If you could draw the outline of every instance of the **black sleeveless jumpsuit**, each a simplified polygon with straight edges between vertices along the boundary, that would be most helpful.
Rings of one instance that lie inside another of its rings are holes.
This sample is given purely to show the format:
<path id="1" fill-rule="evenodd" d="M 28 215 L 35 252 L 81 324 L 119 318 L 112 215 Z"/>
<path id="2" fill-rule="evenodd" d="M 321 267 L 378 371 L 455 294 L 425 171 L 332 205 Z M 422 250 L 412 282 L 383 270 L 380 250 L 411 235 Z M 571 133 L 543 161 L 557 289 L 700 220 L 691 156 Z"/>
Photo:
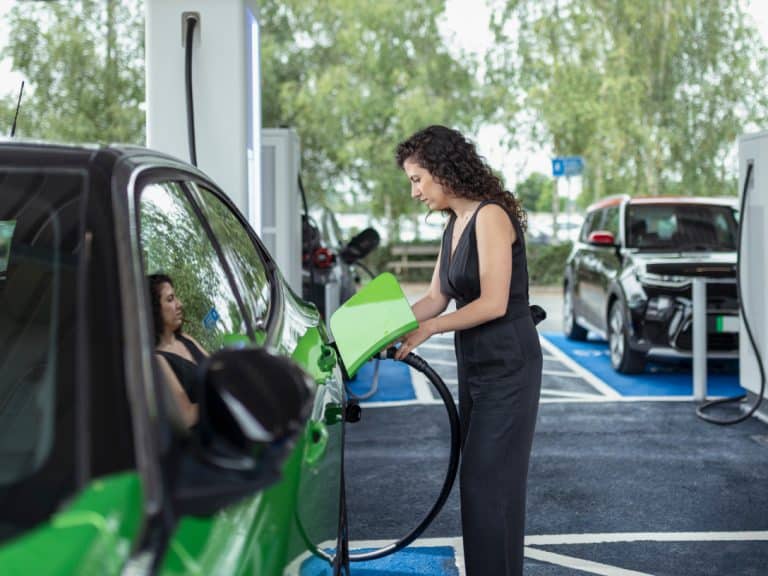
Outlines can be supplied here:
<path id="1" fill-rule="evenodd" d="M 510 214 L 517 238 L 512 247 L 512 274 L 507 312 L 504 316 L 472 328 L 455 332 L 463 452 L 460 473 L 461 514 L 466 572 L 468 576 L 509 576 L 522 575 L 527 473 L 538 407 L 542 374 L 542 357 L 538 334 L 531 318 L 528 299 L 528 278 L 524 236 L 520 223 Z M 461 308 L 481 295 L 475 223 L 478 211 L 486 204 L 495 202 L 483 201 L 475 212 L 457 243 L 455 252 L 451 257 L 451 241 L 455 220 L 453 215 L 444 232 L 440 268 L 441 290 Z"/>

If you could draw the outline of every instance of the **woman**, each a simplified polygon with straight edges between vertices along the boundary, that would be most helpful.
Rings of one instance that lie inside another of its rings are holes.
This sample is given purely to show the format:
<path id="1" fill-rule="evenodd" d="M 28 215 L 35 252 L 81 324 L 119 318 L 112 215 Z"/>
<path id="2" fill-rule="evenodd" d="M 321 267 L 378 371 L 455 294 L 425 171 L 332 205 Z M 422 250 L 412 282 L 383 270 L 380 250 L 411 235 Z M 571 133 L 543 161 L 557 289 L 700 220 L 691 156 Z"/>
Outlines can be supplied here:
<path id="1" fill-rule="evenodd" d="M 542 357 L 538 336 L 528 306 L 528 277 L 523 232 L 526 213 L 480 157 L 473 144 L 455 130 L 441 126 L 431 126 L 414 134 L 397 147 L 396 160 L 411 181 L 411 196 L 434 210 L 440 210 L 450 215 L 428 293 L 412 306 L 420 327 L 404 337 L 395 357 L 401 359 L 432 335 L 454 331 L 458 373 L 463 452 L 460 473 L 461 513 L 467 576 L 509 576 L 522 574 L 527 472 L 539 400 L 542 371 Z M 456 299 L 457 311 L 441 316 L 451 299 Z"/>
<path id="2" fill-rule="evenodd" d="M 175 292 L 171 278 L 160 273 L 148 276 L 155 332 L 156 358 L 166 381 L 170 387 L 174 398 L 179 408 L 184 425 L 188 428 L 196 424 L 198 417 L 198 410 L 195 392 L 195 384 L 198 364 L 208 355 L 196 340 L 181 331 L 183 320 L 183 307 Z"/>

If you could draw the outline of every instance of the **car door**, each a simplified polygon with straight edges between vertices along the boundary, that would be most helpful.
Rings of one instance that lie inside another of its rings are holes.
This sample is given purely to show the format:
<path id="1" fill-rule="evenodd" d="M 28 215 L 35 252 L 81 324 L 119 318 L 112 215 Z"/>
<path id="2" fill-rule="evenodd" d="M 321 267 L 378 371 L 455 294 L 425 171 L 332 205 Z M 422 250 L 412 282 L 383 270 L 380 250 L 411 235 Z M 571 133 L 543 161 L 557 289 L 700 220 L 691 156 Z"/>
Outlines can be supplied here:
<path id="1" fill-rule="evenodd" d="M 257 339 L 291 357 L 311 375 L 317 385 L 315 401 L 309 424 L 293 458 L 287 463 L 285 472 L 296 484 L 293 493 L 287 492 L 282 497 L 289 499 L 282 506 L 292 517 L 280 527 L 281 533 L 262 537 L 261 545 L 274 547 L 278 541 L 284 549 L 287 564 L 299 565 L 314 552 L 331 561 L 339 531 L 342 459 L 343 455 L 343 383 L 333 349 L 328 345 L 327 336 L 316 309 L 302 302 L 282 280 L 269 256 L 227 201 L 206 184 L 189 183 L 195 200 L 199 204 L 231 268 L 236 285 L 242 294 L 247 314 L 252 318 L 257 329 Z"/>
<path id="2" fill-rule="evenodd" d="M 605 209 L 601 229 L 613 234 L 617 246 L 596 246 L 594 251 L 595 265 L 595 286 L 593 306 L 593 311 L 595 319 L 595 325 L 603 331 L 607 331 L 607 304 L 610 293 L 611 286 L 620 269 L 620 261 L 617 247 L 621 242 L 621 228 L 620 223 L 621 205 L 615 205 Z"/>
<path id="3" fill-rule="evenodd" d="M 209 354 L 223 347 L 252 341 L 255 335 L 242 298 L 237 289 L 232 272 L 198 207 L 193 201 L 188 189 L 181 180 L 149 179 L 142 183 L 138 200 L 139 234 L 145 274 L 164 273 L 172 279 L 177 296 L 183 305 L 184 323 L 180 330 L 196 340 Z M 276 566 L 282 561 L 262 542 L 268 537 L 277 543 L 284 522 L 271 499 L 265 493 L 259 493 L 209 517 L 180 516 L 176 518 L 176 526 L 159 572 L 168 575 L 195 573 L 258 574 L 276 574 Z M 176 421 L 177 437 L 184 438 L 184 432 Z"/>
<path id="4" fill-rule="evenodd" d="M 588 312 L 586 304 L 585 297 L 589 295 L 589 288 L 588 283 L 585 290 L 585 281 L 589 282 L 589 267 L 591 260 L 591 247 L 586 243 L 590 233 L 596 229 L 595 227 L 600 221 L 602 214 L 600 211 L 592 211 L 586 216 L 578 241 L 576 250 L 571 261 L 570 280 L 573 312 L 579 317 L 583 317 L 588 318 Z"/>
<path id="5" fill-rule="evenodd" d="M 580 313 L 584 319 L 593 326 L 600 327 L 600 317 L 599 312 L 602 295 L 602 281 L 600 276 L 602 267 L 601 253 L 605 248 L 589 243 L 588 238 L 591 232 L 602 230 L 607 210 L 603 208 L 594 211 L 589 229 L 585 229 L 586 235 L 583 240 L 584 244 L 582 250 L 578 276 L 579 280 L 578 293 L 581 306 Z"/>

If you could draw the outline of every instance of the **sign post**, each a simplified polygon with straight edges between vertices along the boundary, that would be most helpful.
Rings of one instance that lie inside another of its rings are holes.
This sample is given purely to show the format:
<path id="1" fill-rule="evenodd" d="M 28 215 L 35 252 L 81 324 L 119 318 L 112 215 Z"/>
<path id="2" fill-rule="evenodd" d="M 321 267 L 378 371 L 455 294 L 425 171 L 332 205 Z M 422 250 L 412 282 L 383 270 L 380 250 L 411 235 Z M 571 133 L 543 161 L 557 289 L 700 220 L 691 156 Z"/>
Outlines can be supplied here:
<path id="1" fill-rule="evenodd" d="M 558 233 L 557 220 L 557 216 L 559 209 L 559 193 L 558 186 L 559 178 L 565 177 L 567 185 L 568 217 L 571 217 L 573 210 L 573 200 L 571 192 L 571 176 L 581 176 L 584 169 L 584 161 L 582 156 L 565 156 L 563 157 L 556 157 L 551 160 L 552 168 L 552 175 L 556 179 L 553 203 L 553 235 L 556 240 Z"/>

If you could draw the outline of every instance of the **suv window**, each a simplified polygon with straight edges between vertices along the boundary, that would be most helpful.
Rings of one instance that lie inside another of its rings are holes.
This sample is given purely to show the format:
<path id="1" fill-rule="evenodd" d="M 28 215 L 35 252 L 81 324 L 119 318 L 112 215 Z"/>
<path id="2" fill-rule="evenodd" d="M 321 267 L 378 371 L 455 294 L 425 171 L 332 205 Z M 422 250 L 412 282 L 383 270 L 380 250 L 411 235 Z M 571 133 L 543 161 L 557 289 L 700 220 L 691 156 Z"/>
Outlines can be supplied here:
<path id="1" fill-rule="evenodd" d="M 169 276 L 173 282 L 175 292 L 182 304 L 184 321 L 183 330 L 195 339 L 210 353 L 222 347 L 229 336 L 239 337 L 247 333 L 245 321 L 236 295 L 231 286 L 225 269 L 206 231 L 179 182 L 157 182 L 143 187 L 140 197 L 140 240 L 147 274 L 161 273 Z"/>
<path id="2" fill-rule="evenodd" d="M 235 214 L 207 188 L 191 184 L 190 186 L 195 192 L 195 199 L 200 205 L 231 267 L 238 292 L 242 296 L 244 305 L 251 321 L 255 325 L 261 322 L 266 324 L 271 298 L 271 290 L 267 272 L 267 265 L 261 257 L 246 229 Z"/>
<path id="3" fill-rule="evenodd" d="M 597 230 L 601 220 L 602 212 L 601 210 L 594 210 L 586 216 L 585 221 L 583 225 L 582 230 L 580 237 L 580 241 L 587 242 L 589 236 L 593 231 Z"/>
<path id="4" fill-rule="evenodd" d="M 620 220 L 619 213 L 620 211 L 618 206 L 612 206 L 604 210 L 604 216 L 601 225 L 601 229 L 612 233 L 617 241 L 619 237 L 619 224 Z"/>
<path id="5" fill-rule="evenodd" d="M 85 174 L 76 172 L 0 170 L 0 540 L 45 519 L 75 487 L 75 387 L 77 328 L 76 301 L 77 275 L 81 243 Z"/>
<path id="6" fill-rule="evenodd" d="M 727 206 L 698 204 L 642 204 L 644 205 L 629 205 L 627 246 L 641 249 L 680 250 L 735 251 L 737 242 L 737 225 L 734 210 Z"/>

